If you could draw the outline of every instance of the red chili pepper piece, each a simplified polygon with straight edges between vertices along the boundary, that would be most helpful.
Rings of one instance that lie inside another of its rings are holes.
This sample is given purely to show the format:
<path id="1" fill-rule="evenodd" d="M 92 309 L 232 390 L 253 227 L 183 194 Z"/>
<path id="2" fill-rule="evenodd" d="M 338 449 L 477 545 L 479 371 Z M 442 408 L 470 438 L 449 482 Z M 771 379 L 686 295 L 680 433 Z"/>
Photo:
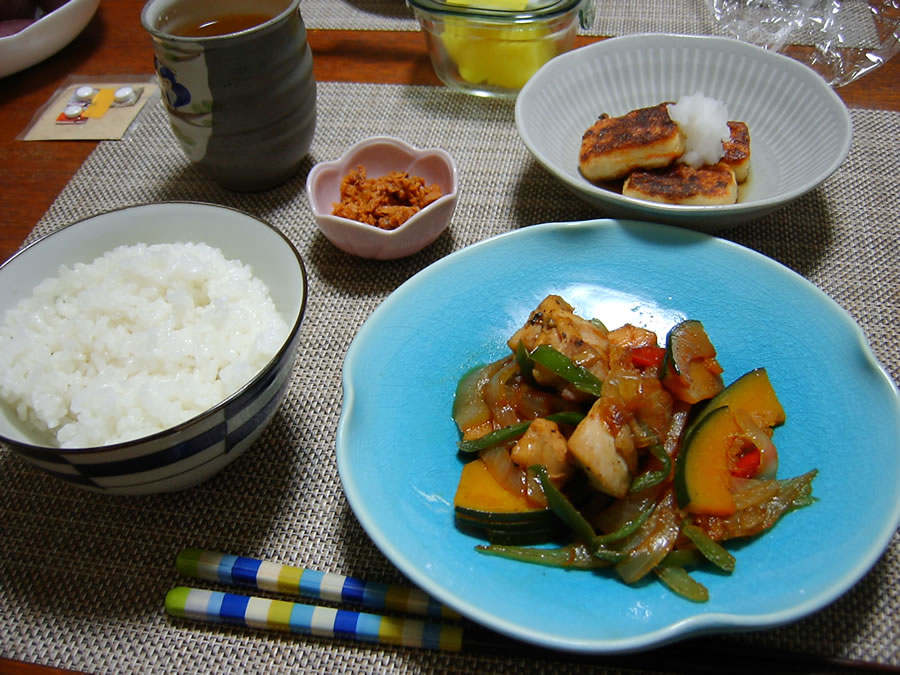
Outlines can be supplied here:
<path id="1" fill-rule="evenodd" d="M 665 355 L 665 350 L 663 347 L 648 345 L 649 346 L 638 347 L 632 350 L 631 355 L 632 361 L 636 366 L 644 368 L 651 367 L 658 367 L 661 363 Z"/>
<path id="2" fill-rule="evenodd" d="M 750 478 L 757 474 L 761 460 L 761 451 L 757 448 L 753 448 L 738 455 L 735 459 L 733 468 L 731 468 L 731 475 L 741 478 Z"/>

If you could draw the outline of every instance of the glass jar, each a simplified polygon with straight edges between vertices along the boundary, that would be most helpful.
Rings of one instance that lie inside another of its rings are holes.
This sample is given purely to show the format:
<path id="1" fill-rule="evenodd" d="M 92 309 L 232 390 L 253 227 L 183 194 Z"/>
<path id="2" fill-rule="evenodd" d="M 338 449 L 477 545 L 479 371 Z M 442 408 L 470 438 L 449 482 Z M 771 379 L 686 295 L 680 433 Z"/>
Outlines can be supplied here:
<path id="1" fill-rule="evenodd" d="M 513 98 L 533 74 L 550 59 L 573 48 L 580 17 L 583 26 L 586 19 L 583 9 L 591 0 L 407 0 L 422 28 L 433 66 L 439 79 L 451 88 L 477 95 Z"/>

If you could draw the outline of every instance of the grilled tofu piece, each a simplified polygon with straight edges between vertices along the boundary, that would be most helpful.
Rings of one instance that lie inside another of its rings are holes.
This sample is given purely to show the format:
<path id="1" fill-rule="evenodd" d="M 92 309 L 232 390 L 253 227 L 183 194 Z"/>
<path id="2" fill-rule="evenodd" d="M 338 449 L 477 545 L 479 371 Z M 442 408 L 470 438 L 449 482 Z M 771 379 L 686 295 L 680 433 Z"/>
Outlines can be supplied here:
<path id="1" fill-rule="evenodd" d="M 729 121 L 730 139 L 723 142 L 724 155 L 720 162 L 728 165 L 734 172 L 736 181 L 740 183 L 745 182 L 748 176 L 750 165 L 750 136 L 748 127 L 744 122 L 736 121 Z"/>
<path id="2" fill-rule="evenodd" d="M 634 110 L 620 117 L 610 117 L 604 114 L 583 135 L 579 156 L 579 167 L 583 175 L 590 181 L 613 180 L 623 178 L 636 169 L 650 169 L 668 166 L 685 151 L 685 139 L 678 126 L 669 116 L 667 102 L 656 106 Z"/>
<path id="3" fill-rule="evenodd" d="M 695 168 L 679 162 L 667 168 L 645 171 L 641 170 L 632 172 L 623 185 L 622 195 L 642 200 L 681 205 L 715 205 L 732 204 L 737 201 L 738 189 L 734 171 L 723 162 L 712 165 L 708 165 Z"/>

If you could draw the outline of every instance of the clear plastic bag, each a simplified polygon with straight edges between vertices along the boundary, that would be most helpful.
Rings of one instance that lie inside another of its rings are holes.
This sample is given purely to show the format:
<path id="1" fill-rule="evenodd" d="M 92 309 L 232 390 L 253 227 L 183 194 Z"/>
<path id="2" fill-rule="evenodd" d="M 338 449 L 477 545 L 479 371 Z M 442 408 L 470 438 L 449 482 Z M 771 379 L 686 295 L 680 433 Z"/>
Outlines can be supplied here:
<path id="1" fill-rule="evenodd" d="M 811 66 L 832 86 L 839 87 L 856 80 L 896 55 L 900 49 L 900 0 L 707 0 L 717 20 L 724 30 L 738 39 L 775 51 L 787 54 Z"/>

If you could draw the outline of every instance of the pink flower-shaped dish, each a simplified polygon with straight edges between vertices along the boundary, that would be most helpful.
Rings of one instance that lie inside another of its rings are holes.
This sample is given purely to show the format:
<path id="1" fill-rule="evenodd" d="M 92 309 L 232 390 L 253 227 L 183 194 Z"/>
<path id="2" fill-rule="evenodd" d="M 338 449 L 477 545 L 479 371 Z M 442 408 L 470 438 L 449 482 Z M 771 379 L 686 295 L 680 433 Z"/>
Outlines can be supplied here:
<path id="1" fill-rule="evenodd" d="M 458 177 L 455 163 L 449 154 L 440 149 L 419 149 L 393 137 L 373 137 L 365 140 L 351 147 L 337 160 L 318 163 L 309 173 L 306 185 L 307 197 L 320 231 L 336 246 L 349 253 L 360 257 L 384 260 L 395 259 L 416 253 L 435 240 L 448 226 L 456 206 L 458 194 Z M 423 178 L 426 185 L 436 184 L 441 190 L 442 196 L 416 213 L 396 229 L 388 230 L 372 225 L 333 215 L 333 205 L 341 200 L 340 191 L 343 178 L 359 166 L 364 166 L 368 178 L 377 178 L 394 171 L 406 171 L 409 175 Z"/>

